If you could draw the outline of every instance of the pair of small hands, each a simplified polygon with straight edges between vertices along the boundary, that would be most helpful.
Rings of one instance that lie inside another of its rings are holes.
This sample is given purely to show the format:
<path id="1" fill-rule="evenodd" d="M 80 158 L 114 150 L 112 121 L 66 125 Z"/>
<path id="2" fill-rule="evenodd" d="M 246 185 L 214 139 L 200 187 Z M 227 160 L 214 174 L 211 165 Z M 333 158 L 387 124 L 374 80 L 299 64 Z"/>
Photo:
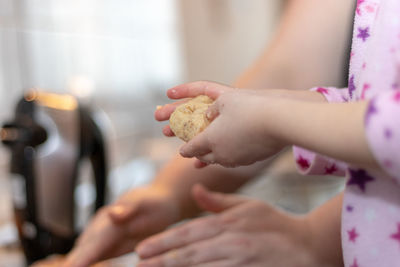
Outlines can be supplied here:
<path id="1" fill-rule="evenodd" d="M 205 130 L 196 136 L 181 148 L 180 152 L 183 157 L 195 157 L 199 160 L 194 164 L 198 167 L 203 167 L 208 164 L 217 163 L 226 167 L 231 167 L 248 165 L 267 158 L 274 155 L 282 149 L 285 145 L 282 141 L 265 131 L 262 108 L 274 99 L 273 90 L 251 90 L 235 89 L 216 83 L 201 81 L 178 86 L 168 90 L 167 94 L 170 99 L 181 99 L 195 97 L 199 95 L 206 95 L 215 100 L 214 104 L 209 107 L 206 115 L 212 122 Z M 185 102 L 181 100 L 175 103 L 166 105 L 155 111 L 155 118 L 160 121 L 168 120 L 171 114 L 177 106 Z M 166 126 L 162 132 L 167 136 L 172 136 L 174 135 L 169 126 Z"/>

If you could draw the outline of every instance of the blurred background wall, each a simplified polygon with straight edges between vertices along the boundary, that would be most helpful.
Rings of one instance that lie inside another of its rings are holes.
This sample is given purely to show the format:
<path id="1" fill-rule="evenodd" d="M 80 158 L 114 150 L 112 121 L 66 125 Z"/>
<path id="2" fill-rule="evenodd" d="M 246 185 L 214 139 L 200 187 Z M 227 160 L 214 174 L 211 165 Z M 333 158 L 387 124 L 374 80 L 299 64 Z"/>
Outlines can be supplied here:
<path id="1" fill-rule="evenodd" d="M 180 0 L 181 15 L 184 23 L 182 23 L 182 43 L 184 50 L 183 58 L 185 79 L 190 80 L 213 80 L 229 84 L 258 56 L 267 43 L 275 29 L 284 1 L 270 0 L 272 1 L 258 0 L 247 1 L 237 0 L 207 0 L 203 1 L 193 0 Z"/>
<path id="2" fill-rule="evenodd" d="M 109 136 L 116 145 L 112 147 L 115 164 L 125 163 L 144 154 L 143 150 L 152 150 L 153 156 L 164 157 L 170 149 L 154 152 L 152 147 L 166 147 L 160 132 L 161 125 L 153 120 L 154 106 L 168 101 L 164 95 L 167 88 L 182 82 L 203 79 L 229 83 L 258 56 L 270 38 L 278 19 L 283 1 L 275 0 L 129 0 L 0 0 L 0 123 L 11 116 L 16 100 L 27 89 L 35 87 L 52 92 L 72 93 L 104 110 L 109 118 L 113 129 L 113 135 Z M 0 161 L 3 167 L 7 160 L 4 156 L 4 149 L 0 149 Z M 157 143 L 158 137 L 163 140 Z"/>

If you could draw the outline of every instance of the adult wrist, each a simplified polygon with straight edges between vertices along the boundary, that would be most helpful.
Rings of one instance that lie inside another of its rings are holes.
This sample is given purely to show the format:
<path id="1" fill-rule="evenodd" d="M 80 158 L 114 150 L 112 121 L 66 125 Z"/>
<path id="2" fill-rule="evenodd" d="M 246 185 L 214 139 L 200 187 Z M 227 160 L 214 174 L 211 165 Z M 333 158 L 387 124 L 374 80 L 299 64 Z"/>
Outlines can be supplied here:
<path id="1" fill-rule="evenodd" d="M 318 209 L 317 210 L 308 214 L 304 217 L 305 229 L 306 229 L 304 237 L 308 239 L 307 245 L 308 249 L 313 256 L 320 264 L 322 266 L 332 267 L 343 266 L 343 260 L 341 248 L 340 237 L 340 227 L 331 229 L 332 225 L 325 225 L 327 223 L 325 218 L 321 218 Z M 327 231 L 331 235 L 337 231 L 337 236 L 327 238 Z M 330 246 L 326 246 L 326 241 L 331 242 Z"/>
<path id="2" fill-rule="evenodd" d="M 177 221 L 192 217 L 199 213 L 200 211 L 192 198 L 191 193 L 191 184 L 176 184 L 172 181 L 165 181 L 158 182 L 160 181 L 155 181 L 149 186 L 156 190 L 162 193 L 165 197 L 165 201 L 169 202 L 169 204 L 175 206 L 177 211 L 178 216 Z"/>

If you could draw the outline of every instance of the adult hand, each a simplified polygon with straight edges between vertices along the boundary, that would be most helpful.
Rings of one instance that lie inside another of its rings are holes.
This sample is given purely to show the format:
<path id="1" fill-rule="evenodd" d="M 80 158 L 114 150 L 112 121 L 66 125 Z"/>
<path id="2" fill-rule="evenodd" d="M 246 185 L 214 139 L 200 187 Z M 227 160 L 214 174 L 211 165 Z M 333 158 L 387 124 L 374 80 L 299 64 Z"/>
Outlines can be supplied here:
<path id="1" fill-rule="evenodd" d="M 167 93 L 170 98 L 175 99 L 194 97 L 200 95 L 207 95 L 215 100 L 208 110 L 206 115 L 212 122 L 205 130 L 196 136 L 180 149 L 181 156 L 188 157 L 195 157 L 205 164 L 217 163 L 227 167 L 233 167 L 243 165 L 248 165 L 267 158 L 277 153 L 286 145 L 276 136 L 270 135 L 270 129 L 266 128 L 263 119 L 262 109 L 279 96 L 279 90 L 253 90 L 235 89 L 215 83 L 207 82 L 193 82 L 195 83 L 184 84 L 170 89 Z M 155 116 L 157 120 L 166 120 L 180 102 L 164 106 L 157 110 Z M 163 130 L 166 135 L 170 136 L 173 134 L 168 127 Z"/>
<path id="2" fill-rule="evenodd" d="M 69 254 L 64 262 L 63 267 L 85 267 L 97 262 L 103 260 L 118 256 L 133 251 L 137 242 L 150 235 L 159 232 L 169 225 L 179 220 L 180 216 L 177 205 L 174 201 L 170 193 L 160 188 L 154 186 L 150 186 L 133 190 L 122 196 L 116 203 L 99 210 L 88 226 L 79 238 L 74 248 Z"/>
<path id="3" fill-rule="evenodd" d="M 199 267 L 250 266 L 271 266 L 300 267 L 327 266 L 320 263 L 314 254 L 310 244 L 311 232 L 305 217 L 294 217 L 283 213 L 262 202 L 247 199 L 237 196 L 210 192 L 198 185 L 193 188 L 193 195 L 200 207 L 217 214 L 197 219 L 154 236 L 141 242 L 136 249 L 142 260 L 137 267 L 165 267 L 194 266 Z"/>

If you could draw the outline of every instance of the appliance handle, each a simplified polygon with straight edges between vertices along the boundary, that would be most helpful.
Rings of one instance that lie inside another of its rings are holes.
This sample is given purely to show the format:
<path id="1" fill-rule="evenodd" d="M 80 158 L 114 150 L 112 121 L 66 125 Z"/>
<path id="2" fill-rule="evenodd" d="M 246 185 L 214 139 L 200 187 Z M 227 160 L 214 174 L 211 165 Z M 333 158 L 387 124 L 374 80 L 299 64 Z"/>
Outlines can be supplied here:
<path id="1" fill-rule="evenodd" d="M 96 190 L 96 194 L 95 211 L 101 207 L 105 204 L 106 186 L 107 171 L 105 151 L 105 146 L 104 142 L 103 137 L 99 129 L 96 124 L 94 135 L 94 148 L 90 157 L 90 161 L 91 161 L 95 178 Z"/>
<path id="2" fill-rule="evenodd" d="M 95 211 L 101 207 L 105 204 L 106 194 L 106 189 L 107 171 L 108 169 L 106 157 L 106 150 L 105 141 L 100 129 L 96 122 L 95 122 L 91 116 L 91 112 L 84 107 L 80 107 L 81 123 L 81 157 L 88 157 L 91 163 L 94 176 L 95 185 L 96 189 Z"/>

